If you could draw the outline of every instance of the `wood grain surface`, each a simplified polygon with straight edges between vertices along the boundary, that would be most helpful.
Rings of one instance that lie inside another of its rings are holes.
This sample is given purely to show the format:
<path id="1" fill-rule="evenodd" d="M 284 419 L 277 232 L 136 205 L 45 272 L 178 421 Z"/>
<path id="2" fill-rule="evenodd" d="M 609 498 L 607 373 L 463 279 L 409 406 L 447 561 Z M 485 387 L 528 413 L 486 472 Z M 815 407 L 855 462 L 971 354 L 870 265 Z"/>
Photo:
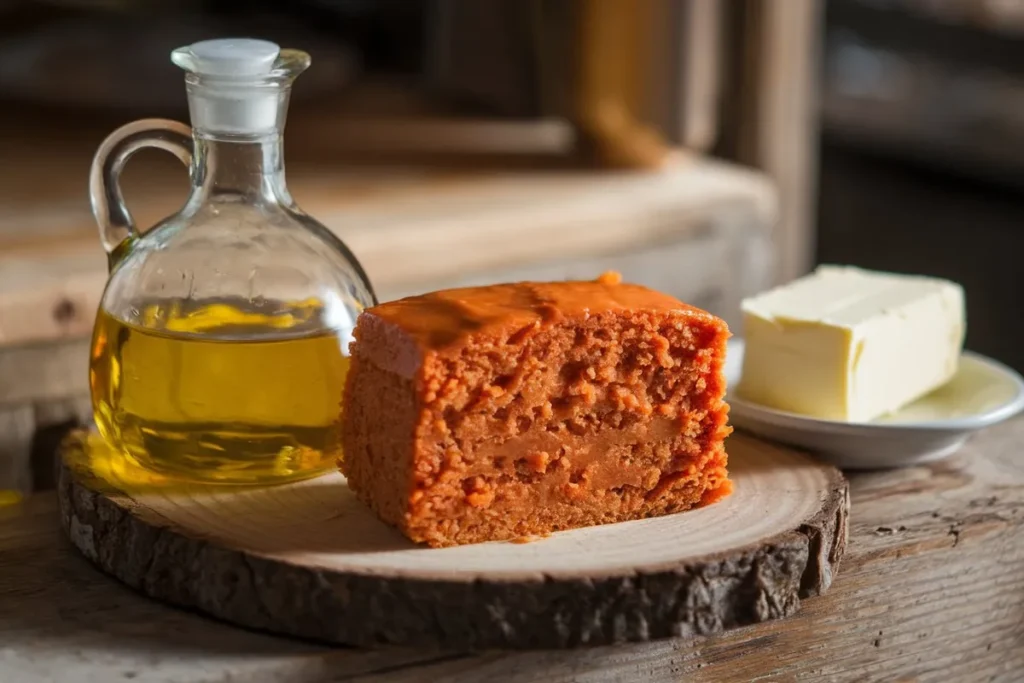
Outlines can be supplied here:
<path id="1" fill-rule="evenodd" d="M 567 258 L 611 254 L 678 242 L 703 231 L 733 232 L 742 224 L 744 237 L 770 233 L 776 214 L 774 189 L 760 173 L 711 159 L 684 157 L 658 172 L 608 172 L 549 164 L 526 168 L 415 166 L 373 167 L 299 160 L 288 165 L 289 186 L 299 205 L 341 237 L 359 258 L 378 291 L 422 287 L 450 278 Z M 0 347 L 85 336 L 89 333 L 107 275 L 107 263 L 84 191 L 91 153 L 100 138 L 88 144 L 89 155 L 83 157 L 80 140 L 69 150 L 43 147 L 14 174 L 0 175 Z M 141 156 L 127 167 L 124 180 L 127 202 L 143 229 L 181 208 L 188 194 L 187 173 L 176 160 Z M 18 159 L 18 147 L 4 140 L 0 151 Z"/>
<path id="2" fill-rule="evenodd" d="M 67 442 L 58 490 L 66 530 L 73 543 L 99 567 L 148 595 L 246 626 L 324 641 L 370 646 L 389 644 L 441 647 L 449 650 L 495 648 L 562 648 L 712 633 L 795 613 L 802 597 L 816 596 L 830 587 L 847 541 L 848 491 L 842 474 L 799 453 L 742 436 L 730 439 L 730 472 L 736 491 L 722 502 L 695 511 L 634 522 L 577 529 L 527 543 L 491 543 L 432 550 L 416 546 L 377 519 L 353 496 L 339 473 L 278 487 L 249 488 L 187 485 L 151 475 L 130 465 L 93 433 Z"/>
<path id="3" fill-rule="evenodd" d="M 128 681 L 209 683 L 243 680 L 249 683 L 419 682 L 472 683 L 487 679 L 505 682 L 606 683 L 625 681 L 916 681 L 1017 683 L 1024 668 L 1024 416 L 980 433 L 953 459 L 931 466 L 850 476 L 852 511 L 848 549 L 836 581 L 826 595 L 805 600 L 796 615 L 712 636 L 552 652 L 439 653 L 428 649 L 359 650 L 319 647 L 242 630 L 151 601 L 96 570 L 62 537 L 54 495 L 42 493 L 0 513 L 0 681 L 66 681 L 73 671 L 76 681 L 124 683 Z"/>

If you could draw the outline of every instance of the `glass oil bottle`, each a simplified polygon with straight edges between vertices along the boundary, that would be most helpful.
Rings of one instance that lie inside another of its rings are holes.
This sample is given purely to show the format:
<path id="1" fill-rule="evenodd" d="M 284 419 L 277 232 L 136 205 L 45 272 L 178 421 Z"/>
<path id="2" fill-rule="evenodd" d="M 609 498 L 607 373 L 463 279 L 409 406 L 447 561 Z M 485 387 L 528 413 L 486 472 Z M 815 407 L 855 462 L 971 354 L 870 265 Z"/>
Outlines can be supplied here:
<path id="1" fill-rule="evenodd" d="M 282 138 L 291 83 L 311 62 L 307 54 L 258 40 L 209 40 L 173 51 L 172 60 L 185 70 L 192 128 L 172 121 L 142 120 L 123 126 L 104 141 L 94 158 L 89 191 L 110 265 L 110 275 L 95 323 L 89 370 L 95 422 L 107 443 L 145 468 L 183 480 L 247 484 L 283 482 L 312 476 L 335 468 L 341 455 L 338 425 L 348 361 L 348 345 L 357 314 L 376 302 L 371 285 L 355 257 L 333 233 L 297 208 L 285 184 Z M 137 231 L 121 195 L 118 179 L 128 157 L 147 146 L 172 152 L 191 168 L 191 194 L 182 210 L 145 232 Z"/>

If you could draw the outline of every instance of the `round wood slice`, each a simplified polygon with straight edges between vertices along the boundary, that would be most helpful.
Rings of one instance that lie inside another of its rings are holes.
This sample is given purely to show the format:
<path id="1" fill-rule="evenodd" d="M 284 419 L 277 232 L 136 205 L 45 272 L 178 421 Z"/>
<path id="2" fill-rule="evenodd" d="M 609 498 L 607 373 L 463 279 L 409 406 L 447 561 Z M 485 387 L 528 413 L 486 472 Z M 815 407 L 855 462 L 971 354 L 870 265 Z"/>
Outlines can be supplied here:
<path id="1" fill-rule="evenodd" d="M 342 476 L 334 474 L 295 484 L 263 488 L 176 486 L 116 461 L 95 435 L 79 435 L 64 445 L 59 490 L 64 527 L 73 543 L 102 569 L 149 596 L 248 627 L 317 640 L 361 646 L 392 644 L 464 649 L 500 648 L 555 648 L 713 633 L 794 613 L 802 599 L 829 588 L 847 542 L 848 486 L 840 472 L 797 452 L 737 434 L 728 443 L 735 492 L 722 502 L 700 509 L 659 518 L 567 531 L 529 543 L 500 542 L 440 549 L 419 548 L 371 515 L 348 489 Z"/>

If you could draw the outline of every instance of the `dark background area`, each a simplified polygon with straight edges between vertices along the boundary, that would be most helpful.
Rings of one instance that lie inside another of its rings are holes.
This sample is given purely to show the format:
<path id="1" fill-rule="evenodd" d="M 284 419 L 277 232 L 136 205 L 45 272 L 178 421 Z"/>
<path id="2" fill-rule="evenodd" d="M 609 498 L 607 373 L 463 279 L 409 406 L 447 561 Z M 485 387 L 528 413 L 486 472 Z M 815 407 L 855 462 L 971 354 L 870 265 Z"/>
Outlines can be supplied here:
<path id="1" fill-rule="evenodd" d="M 1024 24 L 985 22 L 983 15 L 938 15 L 920 10 L 921 2 L 828 1 L 822 83 L 823 132 L 821 142 L 817 258 L 820 262 L 849 263 L 869 268 L 934 275 L 957 280 L 966 288 L 968 313 L 968 347 L 1024 369 L 1024 157 Z M 949 2 L 947 6 L 976 4 Z"/>
<path id="2" fill-rule="evenodd" d="M 897 157 L 869 152 L 826 136 L 822 145 L 817 258 L 820 263 L 848 263 L 874 269 L 933 275 L 952 279 L 965 286 L 968 314 L 968 348 L 1000 359 L 1024 372 L 1024 197 L 1018 192 L 910 164 Z"/>

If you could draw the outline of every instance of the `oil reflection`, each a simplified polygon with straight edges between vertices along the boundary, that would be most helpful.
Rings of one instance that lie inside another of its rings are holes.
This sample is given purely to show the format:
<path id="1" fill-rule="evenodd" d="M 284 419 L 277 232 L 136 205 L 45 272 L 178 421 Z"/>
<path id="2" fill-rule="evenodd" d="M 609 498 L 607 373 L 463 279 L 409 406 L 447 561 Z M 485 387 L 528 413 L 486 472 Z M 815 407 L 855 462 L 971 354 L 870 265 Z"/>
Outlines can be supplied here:
<path id="1" fill-rule="evenodd" d="M 118 493 L 131 494 L 157 490 L 163 493 L 189 493 L 223 491 L 227 488 L 242 490 L 259 486 L 212 484 L 200 483 L 151 470 L 127 453 L 110 445 L 97 431 L 82 431 L 72 432 L 61 447 L 64 467 L 74 472 L 77 479 L 88 482 L 89 488 L 105 493 Z"/>

